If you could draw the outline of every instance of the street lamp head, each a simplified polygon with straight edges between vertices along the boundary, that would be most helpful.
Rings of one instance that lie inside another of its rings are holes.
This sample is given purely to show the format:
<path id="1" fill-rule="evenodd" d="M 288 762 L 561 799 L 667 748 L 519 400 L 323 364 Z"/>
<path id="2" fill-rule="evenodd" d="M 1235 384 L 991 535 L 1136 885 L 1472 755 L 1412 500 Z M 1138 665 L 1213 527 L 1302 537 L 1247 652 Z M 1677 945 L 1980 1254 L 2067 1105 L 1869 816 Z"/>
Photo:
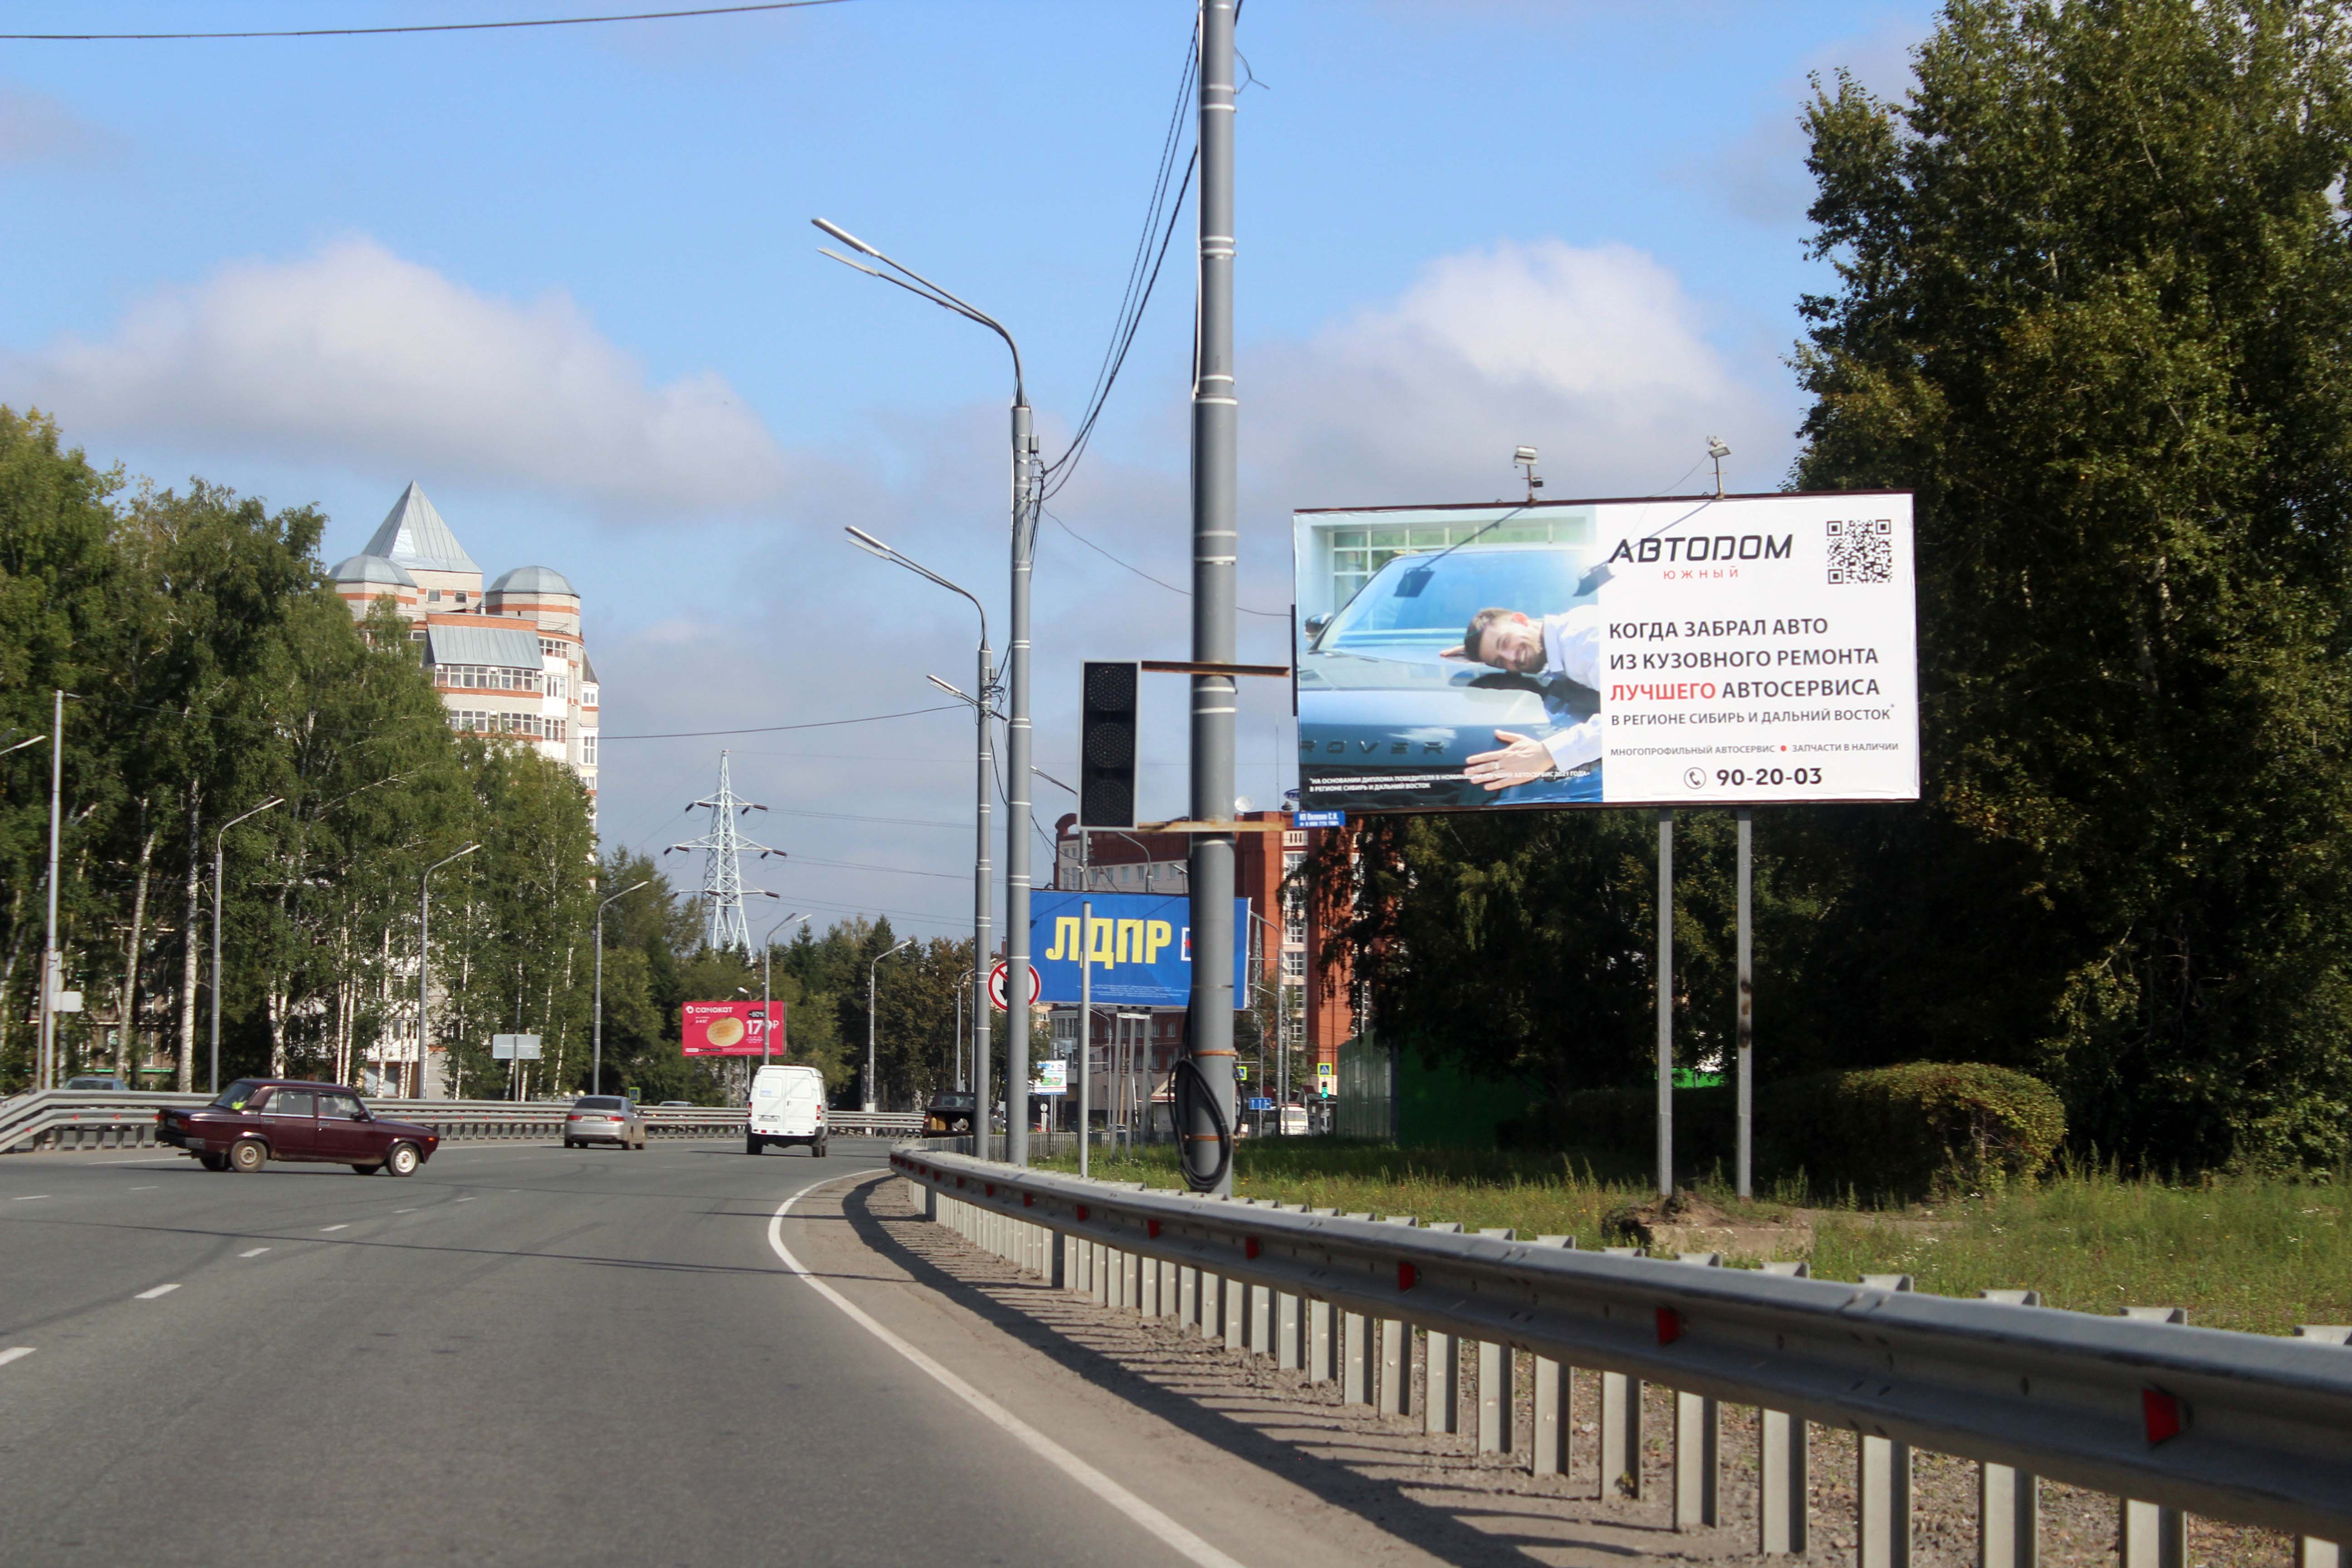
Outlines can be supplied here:
<path id="1" fill-rule="evenodd" d="M 819 247 L 820 254 L 866 274 L 887 281 L 895 281 L 878 270 L 826 247 Z"/>
<path id="2" fill-rule="evenodd" d="M 1710 458 L 1719 459 L 1731 455 L 1732 449 L 1718 437 L 1709 437 L 1707 444 L 1707 451 Z"/>
<path id="3" fill-rule="evenodd" d="M 845 531 L 861 549 L 887 559 L 893 559 L 895 552 L 874 536 L 853 525 L 845 525 Z"/>
<path id="4" fill-rule="evenodd" d="M 961 689 L 935 675 L 927 675 L 926 679 L 930 683 L 961 700 L 970 703 L 975 700 L 961 690 Z"/>
<path id="5" fill-rule="evenodd" d="M 837 240 L 864 254 L 879 258 L 880 253 L 837 226 L 821 217 L 812 217 L 811 221 L 813 225 Z"/>

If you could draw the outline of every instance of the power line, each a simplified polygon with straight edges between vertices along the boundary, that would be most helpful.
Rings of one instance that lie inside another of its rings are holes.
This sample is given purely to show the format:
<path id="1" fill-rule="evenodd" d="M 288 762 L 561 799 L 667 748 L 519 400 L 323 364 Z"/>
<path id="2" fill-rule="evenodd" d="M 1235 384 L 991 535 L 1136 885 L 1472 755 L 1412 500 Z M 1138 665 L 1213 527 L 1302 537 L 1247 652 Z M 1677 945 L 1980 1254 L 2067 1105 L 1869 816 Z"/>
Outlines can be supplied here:
<path id="1" fill-rule="evenodd" d="M 544 27 L 707 16 L 777 11 L 842 3 L 845 0 L 768 0 L 764 3 L 641 13 L 504 21 L 263 31 L 124 33 L 0 34 L 0 41 L 154 41 L 291 38 L 373 36 Z"/>
<path id="2" fill-rule="evenodd" d="M 1114 563 L 1154 584 L 1184 596 L 1190 597 L 1190 590 L 1158 577 L 1109 552 L 1090 539 L 1079 533 L 1057 515 L 1048 510 L 1045 512 L 1070 537 Z M 1236 605 L 1235 608 L 1241 613 L 1267 618 L 1286 619 L 1289 613 L 1282 611 L 1264 611 Z"/>
<path id="3" fill-rule="evenodd" d="M 841 726 L 886 721 L 950 710 L 961 705 L 943 704 L 925 709 L 842 720 L 690 732 L 673 732 L 600 736 L 602 742 L 684 738 L 703 738 L 749 733 L 762 733 Z"/>

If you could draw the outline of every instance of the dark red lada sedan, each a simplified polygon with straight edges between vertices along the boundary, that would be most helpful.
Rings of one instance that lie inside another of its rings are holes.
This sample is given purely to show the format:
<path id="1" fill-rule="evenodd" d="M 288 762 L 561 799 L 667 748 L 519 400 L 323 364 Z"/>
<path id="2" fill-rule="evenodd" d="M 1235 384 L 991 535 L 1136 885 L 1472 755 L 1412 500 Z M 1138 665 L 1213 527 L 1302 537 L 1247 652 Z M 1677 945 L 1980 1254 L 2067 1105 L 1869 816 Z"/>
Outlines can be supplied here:
<path id="1" fill-rule="evenodd" d="M 208 1106 L 165 1109 L 157 1113 L 159 1142 L 183 1148 L 212 1171 L 257 1172 L 271 1160 L 345 1163 L 360 1174 L 411 1175 L 437 1147 L 438 1134 L 425 1126 L 374 1116 L 348 1086 L 301 1081 L 247 1079 L 231 1083 Z"/>

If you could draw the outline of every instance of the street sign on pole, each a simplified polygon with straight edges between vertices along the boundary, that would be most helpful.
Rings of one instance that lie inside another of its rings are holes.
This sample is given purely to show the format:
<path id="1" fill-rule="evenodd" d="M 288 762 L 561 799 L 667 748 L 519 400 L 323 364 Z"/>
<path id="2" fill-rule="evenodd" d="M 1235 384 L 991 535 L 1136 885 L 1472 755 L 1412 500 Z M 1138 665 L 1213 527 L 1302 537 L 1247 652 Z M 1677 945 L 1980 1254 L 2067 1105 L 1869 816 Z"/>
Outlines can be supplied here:
<path id="1" fill-rule="evenodd" d="M 1316 811 L 1297 811 L 1293 814 L 1293 826 L 1297 828 L 1332 828 L 1345 826 L 1347 814 L 1341 810 L 1319 810 Z"/>
<path id="2" fill-rule="evenodd" d="M 541 1059 L 541 1037 L 535 1034 L 495 1034 L 492 1037 L 492 1054 L 495 1060 L 536 1061 Z"/>
<path id="3" fill-rule="evenodd" d="M 989 980 L 990 999 L 994 1012 L 1009 1012 L 1007 986 L 1009 963 L 1000 960 L 991 970 Z M 1029 968 L 1029 1005 L 1034 1008 L 1039 1004 L 1042 989 L 1042 980 L 1035 967 L 1032 964 Z"/>

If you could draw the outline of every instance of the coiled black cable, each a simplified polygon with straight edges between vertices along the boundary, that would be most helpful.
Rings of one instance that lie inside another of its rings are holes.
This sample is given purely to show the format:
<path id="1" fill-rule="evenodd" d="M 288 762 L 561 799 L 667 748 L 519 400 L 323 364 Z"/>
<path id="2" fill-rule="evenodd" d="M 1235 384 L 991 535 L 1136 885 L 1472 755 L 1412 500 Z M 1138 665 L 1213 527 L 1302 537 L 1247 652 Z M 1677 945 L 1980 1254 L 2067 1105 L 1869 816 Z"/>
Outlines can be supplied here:
<path id="1" fill-rule="evenodd" d="M 1171 1074 L 1171 1091 L 1181 1152 L 1181 1163 L 1188 1187 L 1194 1192 L 1212 1192 L 1223 1184 L 1231 1166 L 1234 1143 L 1232 1129 L 1220 1096 L 1212 1089 L 1197 1063 L 1187 1057 L 1179 1058 Z M 1218 1146 L 1217 1160 L 1213 1169 L 1205 1174 L 1197 1173 L 1192 1156 L 1194 1111 L 1203 1109 L 1215 1131 Z"/>

